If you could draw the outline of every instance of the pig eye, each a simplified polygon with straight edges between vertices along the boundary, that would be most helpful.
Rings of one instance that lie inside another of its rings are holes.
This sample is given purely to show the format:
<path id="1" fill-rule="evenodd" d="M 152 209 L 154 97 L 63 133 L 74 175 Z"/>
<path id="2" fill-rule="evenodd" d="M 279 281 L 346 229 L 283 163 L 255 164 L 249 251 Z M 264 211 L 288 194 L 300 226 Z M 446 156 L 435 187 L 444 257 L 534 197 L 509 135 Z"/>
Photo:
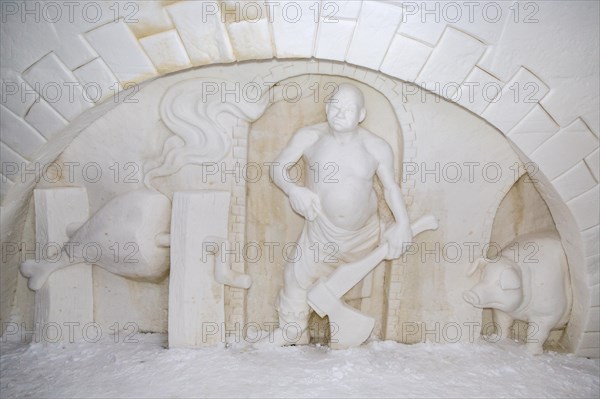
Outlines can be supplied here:
<path id="1" fill-rule="evenodd" d="M 520 278 L 515 270 L 511 269 L 506 269 L 501 273 L 500 278 L 500 284 L 502 289 L 506 290 L 513 289 L 517 289 L 521 287 L 521 283 Z"/>

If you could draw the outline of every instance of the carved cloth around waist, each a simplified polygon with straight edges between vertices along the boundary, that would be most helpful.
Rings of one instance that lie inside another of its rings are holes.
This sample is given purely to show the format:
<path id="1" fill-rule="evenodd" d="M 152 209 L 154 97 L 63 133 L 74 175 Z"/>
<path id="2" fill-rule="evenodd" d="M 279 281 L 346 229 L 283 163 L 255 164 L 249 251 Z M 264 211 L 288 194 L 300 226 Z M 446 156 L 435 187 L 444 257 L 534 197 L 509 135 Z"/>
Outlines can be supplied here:
<path id="1" fill-rule="evenodd" d="M 335 225 L 325 216 L 320 211 L 315 220 L 305 222 L 304 228 L 298 242 L 298 251 L 289 258 L 295 259 L 294 268 L 296 278 L 301 287 L 306 289 L 317 279 L 328 275 L 336 268 L 346 263 L 355 261 L 363 257 L 375 248 L 378 244 L 382 228 L 377 213 L 361 228 L 356 230 L 346 230 Z"/>

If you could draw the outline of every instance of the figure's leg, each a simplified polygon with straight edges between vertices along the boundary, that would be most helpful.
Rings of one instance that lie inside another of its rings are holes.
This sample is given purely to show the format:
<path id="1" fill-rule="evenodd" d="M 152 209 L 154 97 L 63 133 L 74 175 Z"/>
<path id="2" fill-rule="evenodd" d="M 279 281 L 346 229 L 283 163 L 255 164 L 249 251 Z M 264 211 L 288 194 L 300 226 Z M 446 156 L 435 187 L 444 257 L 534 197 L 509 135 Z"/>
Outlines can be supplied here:
<path id="1" fill-rule="evenodd" d="M 308 321 L 310 316 L 311 310 L 307 302 L 307 291 L 299 285 L 294 272 L 294 264 L 286 264 L 284 272 L 284 285 L 277 298 L 277 310 L 279 314 L 279 318 L 280 328 L 287 332 L 288 338 L 292 344 L 308 344 L 309 337 L 308 334 Z M 302 334 L 296 334 L 297 332 Z"/>
<path id="2" fill-rule="evenodd" d="M 496 323 L 496 334 L 500 336 L 502 340 L 503 339 L 511 338 L 512 326 L 514 322 L 514 318 L 502 311 L 494 308 L 492 312 L 494 323 Z"/>
<path id="3" fill-rule="evenodd" d="M 543 345 L 547 339 L 553 326 L 556 324 L 547 320 L 539 320 L 541 321 L 529 322 L 528 324 L 526 342 L 526 348 L 528 352 L 534 355 L 538 355 L 543 353 Z"/>
<path id="4" fill-rule="evenodd" d="M 306 299 L 306 290 L 301 287 L 296 279 L 294 271 L 294 264 L 290 263 L 285 266 L 284 275 L 284 283 L 276 301 L 276 306 L 279 316 L 279 327 L 273 333 L 263 339 L 261 343 L 277 346 L 309 344 L 308 322 L 311 311 Z"/>

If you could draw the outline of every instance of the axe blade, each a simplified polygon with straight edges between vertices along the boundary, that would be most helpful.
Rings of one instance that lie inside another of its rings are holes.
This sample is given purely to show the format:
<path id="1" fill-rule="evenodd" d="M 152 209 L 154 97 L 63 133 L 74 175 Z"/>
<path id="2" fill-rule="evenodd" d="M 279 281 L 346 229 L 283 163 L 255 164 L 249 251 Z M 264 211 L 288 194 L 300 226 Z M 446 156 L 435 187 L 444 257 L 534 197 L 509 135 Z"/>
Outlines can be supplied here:
<path id="1" fill-rule="evenodd" d="M 325 280 L 319 280 L 307 294 L 307 300 L 310 306 L 322 317 L 328 314 L 330 322 L 331 339 L 330 346 L 333 349 L 343 349 L 361 345 L 370 335 L 374 327 L 375 322 L 374 318 L 368 316 L 349 306 L 334 295 L 325 284 Z"/>
<path id="2" fill-rule="evenodd" d="M 332 343 L 331 348 L 345 348 L 362 344 L 370 335 L 374 326 L 374 319 L 347 305 L 341 298 L 347 292 L 377 266 L 386 256 L 388 249 L 388 244 L 384 243 L 360 260 L 344 265 L 336 270 L 327 278 L 322 278 L 307 292 L 307 303 L 322 317 L 328 315 L 331 322 L 335 324 L 339 330 L 335 332 L 338 342 Z M 438 226 L 437 219 L 431 215 L 421 217 L 411 225 L 413 237 L 427 230 L 436 230 Z"/>
<path id="3" fill-rule="evenodd" d="M 334 319 L 330 314 L 330 331 L 331 335 L 330 342 L 331 349 L 344 349 L 359 346 L 368 339 L 372 332 L 375 324 L 375 319 L 357 311 L 349 306 L 344 304 Z"/>

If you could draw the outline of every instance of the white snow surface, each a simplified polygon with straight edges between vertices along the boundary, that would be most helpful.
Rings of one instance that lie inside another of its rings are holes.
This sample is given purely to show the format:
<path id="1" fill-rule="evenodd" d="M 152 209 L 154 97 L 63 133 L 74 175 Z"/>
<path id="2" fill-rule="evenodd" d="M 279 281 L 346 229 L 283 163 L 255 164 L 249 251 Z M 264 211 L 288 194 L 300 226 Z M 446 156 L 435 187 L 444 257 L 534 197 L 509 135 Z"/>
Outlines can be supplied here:
<path id="1" fill-rule="evenodd" d="M 6 342 L 1 343 L 0 397 L 56 397 L 83 398 L 126 397 L 130 398 L 235 397 L 449 397 L 459 398 L 478 397 L 600 397 L 600 362 L 571 355 L 547 352 L 539 356 L 530 356 L 521 345 L 510 341 L 491 343 L 483 340 L 473 343 L 440 344 L 428 343 L 405 345 L 389 341 L 369 343 L 358 348 L 336 351 L 324 346 L 302 346 L 278 348 L 256 348 L 239 344 L 228 348 L 184 349 L 166 349 L 166 336 L 159 334 L 138 334 L 138 343 L 115 342 L 109 336 L 96 343 L 55 344 Z"/>

